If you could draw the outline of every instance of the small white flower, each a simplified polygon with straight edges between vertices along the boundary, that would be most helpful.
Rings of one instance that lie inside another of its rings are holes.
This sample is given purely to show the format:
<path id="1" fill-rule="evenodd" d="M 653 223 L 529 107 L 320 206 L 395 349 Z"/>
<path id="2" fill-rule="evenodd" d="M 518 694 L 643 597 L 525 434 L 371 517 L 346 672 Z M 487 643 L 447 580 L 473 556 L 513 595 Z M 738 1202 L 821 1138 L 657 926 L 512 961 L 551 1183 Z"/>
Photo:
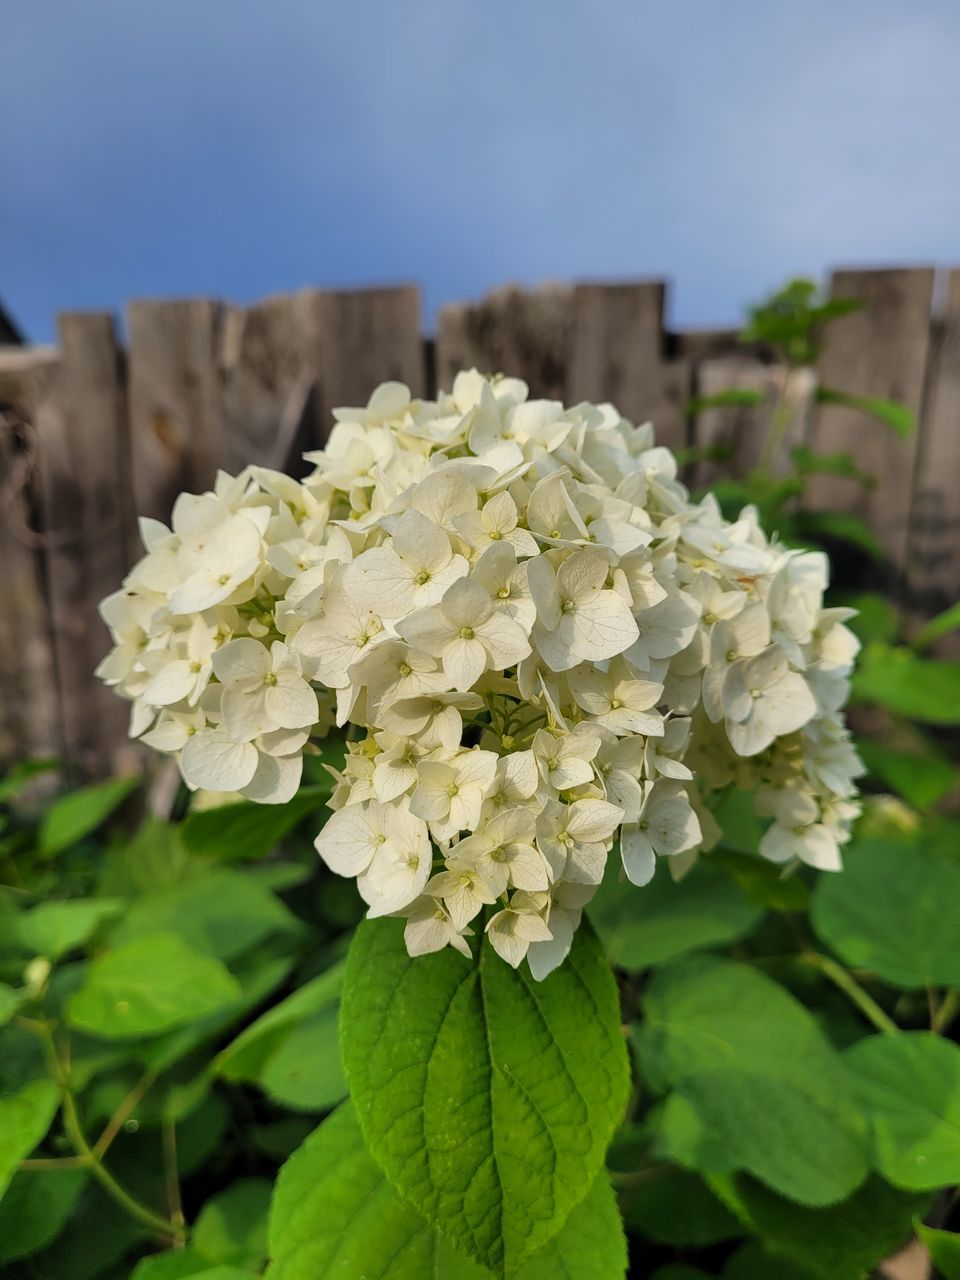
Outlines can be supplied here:
<path id="1" fill-rule="evenodd" d="M 298 729 L 316 724 L 319 712 L 316 694 L 302 676 L 299 657 L 281 642 L 274 642 L 269 651 L 256 639 L 240 638 L 225 645 L 213 655 L 213 670 L 225 688 L 221 704 L 224 726 L 236 741 L 247 741 L 274 729 Z"/>
<path id="2" fill-rule="evenodd" d="M 794 732 L 816 715 L 816 705 L 807 683 L 800 674 L 789 670 L 786 658 L 777 646 L 771 646 L 755 657 L 738 661 L 729 668 L 724 681 L 722 694 L 727 734 L 734 749 L 741 756 L 753 756 L 766 748 L 778 737 Z"/>
<path id="3" fill-rule="evenodd" d="M 428 823 L 436 841 L 446 842 L 462 830 L 474 830 L 479 822 L 483 801 L 492 786 L 498 764 L 495 753 L 473 749 L 461 752 L 447 762 L 421 761 L 417 767 L 418 780 L 411 802 L 411 811 Z"/>
<path id="4" fill-rule="evenodd" d="M 698 846 L 702 838 L 699 821 L 683 788 L 676 783 L 660 781 L 653 784 L 649 791 L 637 822 L 623 828 L 621 836 L 621 856 L 628 879 L 636 885 L 646 885 L 654 874 L 656 856 L 674 857 Z"/>
<path id="5" fill-rule="evenodd" d="M 552 800 L 548 801 L 536 823 L 537 845 L 551 867 L 554 879 L 586 884 L 599 884 L 602 879 L 609 843 L 623 816 L 623 810 L 602 800 L 585 799 L 566 806 Z"/>
<path id="6" fill-rule="evenodd" d="M 637 640 L 638 628 L 627 604 L 617 592 L 605 586 L 609 569 L 607 562 L 593 553 L 579 550 L 569 555 L 556 570 L 545 554 L 527 562 L 528 583 L 537 609 L 537 621 L 533 635 L 534 642 L 547 665 L 552 671 L 565 671 L 584 661 L 599 661 L 611 658 L 629 648 Z"/>
<path id="7" fill-rule="evenodd" d="M 489 499 L 479 511 L 467 511 L 454 518 L 453 525 L 476 552 L 482 552 L 492 545 L 510 545 L 517 556 L 533 556 L 539 554 L 539 547 L 535 538 L 528 531 L 518 527 L 518 507 L 508 492 L 501 492 Z"/>
<path id="8" fill-rule="evenodd" d="M 358 603 L 375 610 L 381 618 L 392 620 L 406 616 L 415 610 L 439 603 L 448 587 L 467 572 L 468 566 L 464 557 L 453 554 L 447 533 L 415 510 L 409 510 L 400 517 L 393 529 L 393 536 L 389 543 L 366 551 L 353 561 L 345 576 L 348 588 Z"/>
<path id="9" fill-rule="evenodd" d="M 519 967 L 532 943 L 552 940 L 552 934 L 541 914 L 542 908 L 537 898 L 547 895 L 532 895 L 519 891 L 514 894 L 509 907 L 493 915 L 486 925 L 486 934 L 495 951 L 514 968 Z"/>

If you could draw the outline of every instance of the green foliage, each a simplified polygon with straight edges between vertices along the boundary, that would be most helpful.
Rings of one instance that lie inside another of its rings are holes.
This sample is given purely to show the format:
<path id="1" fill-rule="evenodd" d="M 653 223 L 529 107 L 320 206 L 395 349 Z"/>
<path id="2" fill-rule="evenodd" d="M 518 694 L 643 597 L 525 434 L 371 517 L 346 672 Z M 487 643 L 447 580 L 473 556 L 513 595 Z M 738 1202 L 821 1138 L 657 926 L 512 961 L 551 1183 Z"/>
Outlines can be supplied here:
<path id="1" fill-rule="evenodd" d="M 811 921 L 819 937 L 851 967 L 867 969 L 895 987 L 918 990 L 930 985 L 960 986 L 960 948 L 956 945 L 960 923 L 960 859 L 915 834 L 894 838 L 862 838 L 848 848 L 843 875 L 821 878 L 813 897 Z"/>
<path id="2" fill-rule="evenodd" d="M 960 1235 L 950 1232 L 932 1228 L 918 1221 L 914 1223 L 919 1238 L 927 1248 L 939 1274 L 946 1280 L 960 1280 Z"/>
<path id="3" fill-rule="evenodd" d="M 857 698 L 877 704 L 899 715 L 933 725 L 960 725 L 960 664 L 922 658 L 909 649 L 892 647 L 878 642 L 868 646 L 862 654 L 853 679 L 853 691 Z"/>
<path id="4" fill-rule="evenodd" d="M 42 1140 L 50 1126 L 59 1104 L 58 1090 L 51 1080 L 37 1079 L 25 1084 L 16 1092 L 0 1098 L 0 1195 L 5 1194 L 15 1174 L 20 1161 L 32 1152 Z"/>
<path id="5" fill-rule="evenodd" d="M 73 845 L 98 828 L 138 786 L 140 780 L 134 776 L 110 781 L 67 794 L 52 805 L 45 815 L 39 831 L 38 852 L 42 857 L 53 857 Z"/>
<path id="6" fill-rule="evenodd" d="M 832 321 L 860 308 L 860 302 L 842 299 L 820 300 L 818 284 L 809 280 L 794 279 L 764 303 L 750 309 L 748 322 L 741 334 L 741 341 L 765 343 L 777 349 L 791 365 L 802 366 L 816 363 L 821 350 L 823 329 Z"/>
<path id="7" fill-rule="evenodd" d="M 620 877 L 618 859 L 611 855 L 604 882 L 591 905 L 590 914 L 612 961 L 628 969 L 644 969 L 690 951 L 726 944 L 745 935 L 757 924 L 763 913 L 762 908 L 709 860 L 701 861 L 679 885 L 663 865 L 642 893 Z"/>
<path id="8" fill-rule="evenodd" d="M 123 911 L 125 904 L 121 899 L 105 899 L 89 898 L 81 900 L 43 903 L 22 914 L 18 922 L 18 938 L 21 944 L 32 953 L 55 960 L 86 943 L 102 923 L 116 917 Z"/>
<path id="9" fill-rule="evenodd" d="M 780 986 L 753 968 L 723 959 L 689 958 L 656 973 L 644 997 L 644 1020 L 634 1033 L 641 1077 L 658 1093 L 669 1095 L 660 1120 L 660 1137 L 665 1148 L 678 1162 L 718 1174 L 744 1169 L 795 1201 L 812 1206 L 831 1204 L 851 1194 L 868 1170 L 865 1127 L 855 1108 L 842 1064 L 811 1015 Z"/>
<path id="10" fill-rule="evenodd" d="M 904 1032 L 893 1036 L 871 1036 L 850 1047 L 844 1056 L 856 1095 L 871 1125 L 875 1166 L 893 1186 L 914 1190 L 931 1190 L 960 1181 L 960 1047 L 930 1032 Z"/>
<path id="11" fill-rule="evenodd" d="M 318 1128 L 283 1168 L 274 1198 L 270 1224 L 271 1257 L 270 1280 L 307 1280 L 332 1274 L 335 1264 L 343 1274 L 377 1280 L 482 1280 L 491 1273 L 455 1248 L 401 1200 L 367 1150 L 352 1106 L 346 1103 Z M 615 1202 L 605 1175 L 600 1175 L 589 1195 L 573 1210 L 558 1235 L 509 1273 L 512 1280 L 552 1280 L 561 1275 L 577 1276 L 579 1280 L 610 1280 L 624 1276 L 626 1253 Z"/>
<path id="12" fill-rule="evenodd" d="M 368 1147 L 406 1200 L 464 1251 L 501 1275 L 555 1233 L 599 1172 L 607 1145 L 624 1109 L 628 1083 L 627 1060 L 619 1028 L 616 989 L 596 937 L 586 925 L 578 931 L 567 963 L 541 983 L 501 962 L 483 942 L 469 959 L 448 952 L 411 959 L 405 949 L 401 921 L 381 920 L 361 924 L 351 948 L 341 1009 L 343 1057 L 350 1091 Z"/>
<path id="13" fill-rule="evenodd" d="M 822 403 L 834 404 L 851 409 L 874 418 L 891 429 L 902 438 L 907 438 L 914 432 L 916 424 L 915 417 L 909 408 L 901 403 L 880 397 L 860 395 L 827 388 L 818 388 L 816 399 Z"/>

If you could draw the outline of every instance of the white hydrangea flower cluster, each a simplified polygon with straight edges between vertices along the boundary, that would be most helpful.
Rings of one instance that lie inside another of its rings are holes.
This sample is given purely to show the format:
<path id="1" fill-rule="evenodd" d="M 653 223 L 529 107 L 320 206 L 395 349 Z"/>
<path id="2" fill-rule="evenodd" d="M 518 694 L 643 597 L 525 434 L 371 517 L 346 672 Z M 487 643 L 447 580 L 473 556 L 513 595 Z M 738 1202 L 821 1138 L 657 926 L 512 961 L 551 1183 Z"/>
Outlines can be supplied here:
<path id="1" fill-rule="evenodd" d="M 316 470 L 301 483 L 261 467 L 218 479 L 214 493 L 178 498 L 171 527 L 143 521 L 146 555 L 101 609 L 116 642 L 98 674 L 133 703 L 131 734 L 177 758 L 187 785 L 277 804 L 291 798 L 300 782 L 302 757 L 334 725 L 350 725 L 348 755 L 316 847 L 333 872 L 356 879 L 371 916 L 404 915 L 408 948 L 414 956 L 452 945 L 462 951 L 481 920 L 497 953 L 541 978 L 561 963 L 616 841 L 628 879 L 644 886 L 662 856 L 678 875 L 717 838 L 710 797 L 730 785 L 755 793 L 758 812 L 772 819 L 760 849 L 773 862 L 836 869 L 858 807 L 853 779 L 862 771 L 840 715 L 858 643 L 844 624 L 851 611 L 823 608 L 826 557 L 768 542 L 751 508 L 730 524 L 710 495 L 696 504 L 678 479 L 676 457 L 608 406 L 528 400 L 524 382 L 469 371 L 435 401 L 414 400 L 400 383 L 380 386 L 365 409 L 341 409 L 325 450 L 307 456 Z"/>

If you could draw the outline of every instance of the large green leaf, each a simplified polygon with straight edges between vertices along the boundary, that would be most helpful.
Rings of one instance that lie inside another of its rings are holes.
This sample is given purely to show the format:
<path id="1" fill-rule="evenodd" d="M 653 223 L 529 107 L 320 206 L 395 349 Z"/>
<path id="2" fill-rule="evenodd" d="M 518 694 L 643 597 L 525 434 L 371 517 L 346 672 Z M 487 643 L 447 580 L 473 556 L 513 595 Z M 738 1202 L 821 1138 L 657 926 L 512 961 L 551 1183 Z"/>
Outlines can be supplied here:
<path id="1" fill-rule="evenodd" d="M 271 934 L 279 931 L 296 932 L 302 927 L 285 906 L 265 887 L 241 872 L 223 869 L 161 893 L 151 894 L 136 901 L 112 932 L 114 943 L 123 943 L 142 935 L 162 932 L 177 933 L 196 950 L 230 961 Z"/>
<path id="2" fill-rule="evenodd" d="M 350 952 L 341 1008 L 342 1048 L 348 1083 L 369 1148 L 403 1196 L 463 1250 L 500 1274 L 554 1234 L 597 1177 L 607 1145 L 625 1106 L 629 1082 L 627 1055 L 621 1034 L 617 988 L 594 932 L 585 921 L 564 964 L 540 984 L 522 969 L 515 971 L 476 938 L 470 959 L 451 950 L 411 959 L 404 946 L 402 921 L 384 919 L 361 924 Z"/>
<path id="3" fill-rule="evenodd" d="M 872 1175 L 851 1197 L 836 1205 L 811 1209 L 789 1202 L 746 1175 L 714 1180 L 715 1188 L 753 1234 L 759 1236 L 768 1252 L 789 1259 L 818 1280 L 858 1280 L 905 1242 L 911 1234 L 912 1217 L 927 1207 L 930 1197 L 898 1191 Z"/>
<path id="4" fill-rule="evenodd" d="M 747 1170 L 784 1195 L 807 1205 L 827 1205 L 848 1196 L 868 1172 L 865 1124 L 858 1113 L 840 1061 L 811 1015 L 780 985 L 745 965 L 717 958 L 690 957 L 654 975 L 644 999 L 644 1022 L 634 1030 L 641 1076 L 657 1093 L 673 1090 L 660 1122 L 663 1139 L 677 1159 L 711 1174 Z"/>
<path id="5" fill-rule="evenodd" d="M 90 898 L 79 900 L 44 903 L 21 915 L 18 922 L 18 934 L 23 945 L 36 954 L 56 959 L 86 942 L 103 922 L 118 915 L 125 906 L 122 900 L 106 898 Z"/>
<path id="6" fill-rule="evenodd" d="M 16 1174 L 0 1204 L 0 1262 L 7 1262 L 26 1257 L 47 1246 L 61 1230 L 75 1203 L 87 1176 L 85 1171 L 66 1169 L 52 1175 L 29 1171 Z"/>
<path id="7" fill-rule="evenodd" d="M 58 854 L 100 826 L 139 784 L 140 779 L 135 776 L 112 780 L 67 794 L 54 803 L 45 813 L 38 836 L 38 848 L 41 855 L 49 857 Z"/>
<path id="8" fill-rule="evenodd" d="M 399 1198 L 367 1150 L 351 1103 L 345 1103 L 316 1130 L 281 1169 L 271 1207 L 269 1280 L 316 1280 L 320 1277 L 362 1277 L 366 1280 L 484 1280 L 490 1273 L 450 1244 Z M 622 1280 L 626 1265 L 626 1247 L 607 1176 L 601 1172 L 587 1198 L 572 1211 L 563 1229 L 510 1273 L 511 1280 L 557 1280 L 565 1275 L 578 1280 Z"/>
<path id="9" fill-rule="evenodd" d="M 923 649 L 944 636 L 960 628 L 960 602 L 957 602 L 930 620 L 914 637 L 911 643 L 915 650 Z"/>
<path id="10" fill-rule="evenodd" d="M 4 1195 L 21 1159 L 27 1157 L 43 1139 L 59 1106 L 60 1094 L 56 1085 L 50 1080 L 36 1080 L 25 1085 L 17 1092 L 0 1098 L 0 1198 Z"/>
<path id="11" fill-rule="evenodd" d="M 820 877 L 813 897 L 811 920 L 817 935 L 851 967 L 871 970 L 888 983 L 908 990 L 932 985 L 960 985 L 960 861 L 921 837 L 901 839 L 863 838 L 852 842 L 845 851 L 843 874 Z"/>
<path id="12" fill-rule="evenodd" d="M 933 1189 L 960 1182 L 960 1048 L 953 1043 L 928 1032 L 903 1032 L 897 1035 L 873 1035 L 850 1047 L 844 1055 L 856 1095 L 872 1127 L 876 1168 L 895 1186 L 916 1190 Z"/>
<path id="13" fill-rule="evenodd" d="M 305 818 L 313 813 L 321 813 L 331 793 L 331 785 L 303 786 L 294 798 L 282 805 L 266 805 L 242 801 L 190 813 L 182 825 L 182 837 L 188 849 L 193 853 L 235 861 L 248 861 L 264 857 Z"/>
<path id="14" fill-rule="evenodd" d="M 873 702 L 903 716 L 933 724 L 950 725 L 960 724 L 960 664 L 923 658 L 906 648 L 894 648 L 878 642 L 867 646 L 861 655 L 852 683 L 853 691 L 858 699 Z"/>
<path id="15" fill-rule="evenodd" d="M 960 770 L 945 756 L 939 753 L 931 744 L 923 753 L 907 752 L 893 749 L 873 739 L 864 739 L 857 742 L 858 752 L 869 771 L 916 808 L 923 810 L 935 805 L 946 794 L 960 785 Z"/>
<path id="16" fill-rule="evenodd" d="M 728 1260 L 722 1273 L 722 1280 L 815 1280 L 811 1273 L 792 1262 L 767 1252 L 758 1242 L 749 1242 L 736 1251 Z"/>
<path id="17" fill-rule="evenodd" d="M 849 408 L 875 418 L 891 428 L 902 438 L 908 438 L 915 430 L 916 420 L 913 411 L 902 402 L 881 397 L 865 395 L 841 391 L 825 387 L 818 387 L 815 398 L 821 403 L 829 403 Z"/>
<path id="18" fill-rule="evenodd" d="M 153 1035 L 206 1018 L 241 998 L 241 986 L 219 961 L 192 949 L 178 935 L 160 933 L 136 939 L 104 954 L 91 964 L 83 984 L 67 1002 L 67 1020 L 77 1028 L 108 1039 L 125 1039 Z"/>
<path id="19" fill-rule="evenodd" d="M 274 1102 L 296 1110 L 317 1111 L 327 1110 L 341 1100 L 347 1092 L 341 1065 L 337 1029 L 337 1010 L 330 1008 L 312 1016 L 293 1029 L 267 1061 L 257 1081 Z"/>
<path id="20" fill-rule="evenodd" d="M 640 888 L 619 878 L 617 866 L 613 864 L 589 907 L 590 915 L 612 962 L 629 969 L 644 969 L 688 952 L 725 944 L 745 935 L 757 924 L 764 912 L 729 875 L 702 859 L 681 881 L 675 882 L 663 865 L 649 884 Z"/>

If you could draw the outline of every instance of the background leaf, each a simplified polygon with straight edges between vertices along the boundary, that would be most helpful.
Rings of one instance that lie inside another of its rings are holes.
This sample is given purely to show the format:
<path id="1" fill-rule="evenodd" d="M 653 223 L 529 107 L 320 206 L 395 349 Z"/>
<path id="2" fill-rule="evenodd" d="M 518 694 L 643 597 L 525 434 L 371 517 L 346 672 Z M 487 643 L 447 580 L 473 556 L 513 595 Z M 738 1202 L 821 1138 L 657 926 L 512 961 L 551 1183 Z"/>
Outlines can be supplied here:
<path id="1" fill-rule="evenodd" d="M 237 981 L 218 960 L 193 950 L 177 935 L 160 933 L 139 938 L 104 954 L 92 963 L 82 986 L 68 1001 L 67 1016 L 72 1026 L 106 1038 L 130 1038 L 151 1035 L 208 1017 L 239 999 L 242 991 Z"/>
<path id="2" fill-rule="evenodd" d="M 28 1157 L 46 1135 L 60 1102 L 59 1090 L 52 1080 L 40 1079 L 25 1084 L 19 1091 L 0 1098 L 0 1198 L 5 1194 L 21 1159 Z"/>
<path id="3" fill-rule="evenodd" d="M 20 916 L 18 923 L 19 939 L 31 952 L 54 960 L 85 943 L 103 922 L 115 917 L 123 911 L 125 904 L 121 899 L 87 898 L 82 900 L 43 903 Z"/>
<path id="4" fill-rule="evenodd" d="M 781 986 L 747 966 L 718 958 L 690 957 L 654 974 L 644 997 L 644 1021 L 634 1028 L 641 1078 L 656 1092 L 674 1091 L 663 1113 L 660 1130 L 675 1158 L 711 1173 L 747 1170 L 785 1196 L 811 1206 L 832 1204 L 850 1194 L 867 1174 L 866 1128 L 857 1110 L 841 1064 L 812 1016 Z"/>
<path id="5" fill-rule="evenodd" d="M 52 857 L 74 844 L 101 825 L 140 784 L 139 777 L 124 777 L 72 792 L 60 798 L 47 810 L 41 823 L 38 840 L 38 850 L 41 856 Z"/>

